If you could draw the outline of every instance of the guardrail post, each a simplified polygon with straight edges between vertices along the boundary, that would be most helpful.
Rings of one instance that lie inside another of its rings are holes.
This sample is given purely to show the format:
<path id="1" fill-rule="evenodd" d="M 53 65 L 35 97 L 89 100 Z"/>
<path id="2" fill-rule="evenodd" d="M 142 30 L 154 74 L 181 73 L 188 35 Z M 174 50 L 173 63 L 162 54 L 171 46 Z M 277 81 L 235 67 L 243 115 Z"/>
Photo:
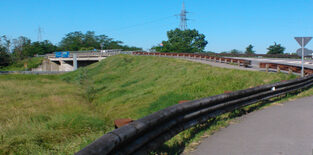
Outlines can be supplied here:
<path id="1" fill-rule="evenodd" d="M 269 72 L 269 64 L 266 64 L 266 72 Z"/>
<path id="2" fill-rule="evenodd" d="M 238 67 L 240 67 L 240 60 L 237 60 L 238 64 L 237 62 Z"/>
<path id="3" fill-rule="evenodd" d="M 280 67 L 281 66 L 277 65 L 277 73 L 280 73 L 281 69 L 280 71 Z"/>
<path id="4" fill-rule="evenodd" d="M 292 70 L 289 66 L 288 69 L 288 74 L 292 74 Z"/>

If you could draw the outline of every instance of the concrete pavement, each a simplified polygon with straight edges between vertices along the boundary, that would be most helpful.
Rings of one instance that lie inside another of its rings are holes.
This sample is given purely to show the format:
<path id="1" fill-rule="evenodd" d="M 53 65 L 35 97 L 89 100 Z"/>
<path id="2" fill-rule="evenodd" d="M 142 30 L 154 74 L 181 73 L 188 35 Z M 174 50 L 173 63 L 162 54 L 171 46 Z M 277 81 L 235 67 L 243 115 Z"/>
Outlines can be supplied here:
<path id="1" fill-rule="evenodd" d="M 311 96 L 284 103 L 284 104 L 268 107 L 264 109 L 250 113 L 237 119 L 239 122 L 231 125 L 226 128 L 222 129 L 214 134 L 203 140 L 196 150 L 188 154 L 194 155 L 312 155 L 313 145 L 313 96 Z"/>
<path id="2" fill-rule="evenodd" d="M 261 68 L 257 67 L 246 68 L 242 66 L 232 65 L 226 63 L 214 62 L 206 60 L 192 59 L 184 59 L 190 61 L 197 62 L 210 65 L 216 67 L 224 68 L 235 69 L 243 70 L 256 71 L 260 71 L 265 69 L 259 69 Z"/>

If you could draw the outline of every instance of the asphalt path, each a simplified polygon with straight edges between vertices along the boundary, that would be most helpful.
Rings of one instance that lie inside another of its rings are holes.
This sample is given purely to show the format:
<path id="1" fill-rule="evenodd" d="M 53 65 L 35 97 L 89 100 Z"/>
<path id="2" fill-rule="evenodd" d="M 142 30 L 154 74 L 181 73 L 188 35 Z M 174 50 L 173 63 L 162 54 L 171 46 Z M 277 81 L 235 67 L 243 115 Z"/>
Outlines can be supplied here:
<path id="1" fill-rule="evenodd" d="M 224 68 L 235 69 L 243 70 L 258 71 L 263 70 L 265 69 L 261 69 L 258 67 L 248 68 L 241 66 L 235 65 L 231 65 L 226 63 L 214 62 L 206 60 L 192 59 L 185 59 L 187 60 L 195 62 L 197 62 L 210 65 L 216 67 Z"/>
<path id="2" fill-rule="evenodd" d="M 232 124 L 227 127 L 222 129 L 214 134 L 203 140 L 196 150 L 187 154 L 196 155 L 312 155 L 313 151 L 313 96 L 309 97 L 303 98 L 277 105 L 271 106 L 261 110 L 250 113 L 237 119 L 236 118 L 236 123 Z"/>

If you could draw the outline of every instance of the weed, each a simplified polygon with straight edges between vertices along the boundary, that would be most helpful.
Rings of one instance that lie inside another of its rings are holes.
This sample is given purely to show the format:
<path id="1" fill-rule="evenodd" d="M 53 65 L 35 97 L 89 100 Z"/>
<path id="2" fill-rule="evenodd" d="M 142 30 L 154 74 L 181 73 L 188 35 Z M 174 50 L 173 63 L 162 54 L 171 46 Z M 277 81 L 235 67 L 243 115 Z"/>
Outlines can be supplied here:
<path id="1" fill-rule="evenodd" d="M 192 100 L 224 93 L 224 91 L 233 91 L 253 87 L 259 85 L 290 79 L 295 77 L 290 75 L 216 68 L 208 65 L 176 59 L 139 56 L 116 55 L 76 71 L 60 75 L 0 75 L 0 84 L 0 154 L 73 154 L 114 128 L 113 120 L 120 118 L 128 118 L 137 119 L 177 103 L 181 100 Z M 205 127 L 202 125 L 183 132 L 166 143 L 163 147 L 172 149 L 171 154 L 175 154 L 180 146 L 185 146 L 198 136 L 197 132 L 203 132 L 203 129 L 214 130 L 225 123 L 215 121 L 216 126 Z"/>

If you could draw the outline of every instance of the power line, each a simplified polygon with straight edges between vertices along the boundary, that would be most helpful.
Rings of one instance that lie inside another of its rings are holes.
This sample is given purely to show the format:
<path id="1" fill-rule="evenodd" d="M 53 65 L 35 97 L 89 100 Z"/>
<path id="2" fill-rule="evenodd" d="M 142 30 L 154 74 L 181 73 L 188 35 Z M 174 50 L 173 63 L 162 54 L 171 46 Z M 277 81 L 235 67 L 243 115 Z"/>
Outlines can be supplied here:
<path id="1" fill-rule="evenodd" d="M 185 30 L 187 29 L 187 20 L 188 20 L 186 16 L 188 12 L 185 10 L 185 6 L 183 1 L 181 13 L 177 16 L 180 16 L 180 29 L 184 31 Z"/>
<path id="2" fill-rule="evenodd" d="M 134 28 L 132 27 L 137 27 L 150 24 L 153 23 L 154 23 L 166 20 L 175 16 L 172 15 L 170 16 L 169 16 L 161 18 L 158 19 L 145 22 L 133 25 L 122 27 L 118 29 L 112 30 L 111 32 L 124 30 L 125 29 Z"/>
<path id="3" fill-rule="evenodd" d="M 40 43 L 42 40 L 42 31 L 41 27 L 38 27 L 37 38 L 37 39 Z"/>

